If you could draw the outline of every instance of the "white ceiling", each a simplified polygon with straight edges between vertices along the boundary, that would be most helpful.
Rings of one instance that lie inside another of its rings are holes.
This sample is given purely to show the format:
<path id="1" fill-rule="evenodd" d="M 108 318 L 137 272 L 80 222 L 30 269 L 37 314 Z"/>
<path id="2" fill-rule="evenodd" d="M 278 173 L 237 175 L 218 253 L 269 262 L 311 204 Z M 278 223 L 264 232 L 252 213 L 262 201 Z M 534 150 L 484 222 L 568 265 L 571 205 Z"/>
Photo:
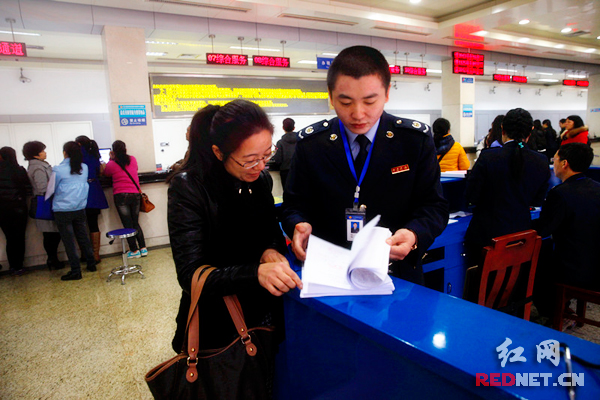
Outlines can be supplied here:
<path id="1" fill-rule="evenodd" d="M 257 41 L 261 55 L 283 55 L 291 58 L 292 71 L 314 71 L 315 65 L 297 63 L 302 60 L 315 60 L 315 56 L 327 52 L 335 53 L 350 45 L 365 44 L 380 48 L 391 63 L 441 69 L 441 61 L 449 59 L 453 50 L 483 52 L 486 56 L 486 75 L 497 69 L 511 69 L 528 75 L 531 81 L 541 77 L 537 72 L 553 73 L 556 79 L 563 79 L 566 74 L 600 73 L 600 6 L 600 1 L 584 0 L 424 0 L 414 5 L 408 0 L 174 0 L 0 0 L 0 30 L 10 30 L 9 18 L 14 19 L 13 31 L 41 33 L 41 37 L 16 35 L 14 40 L 27 43 L 29 62 L 101 63 L 103 56 L 101 35 L 104 24 L 144 28 L 149 41 L 171 42 L 176 44 L 147 43 L 147 51 L 166 52 L 165 56 L 147 57 L 151 66 L 183 64 L 186 68 L 205 66 L 205 52 L 240 53 L 233 46 L 243 45 L 245 54 L 257 54 Z M 0 41 L 12 41 L 12 34 L 0 34 Z M 0 66 L 14 61 L 10 58 L 0 56 Z M 568 34 L 560 33 L 566 26 L 573 31 Z M 519 20 L 530 19 L 530 24 L 520 25 Z M 43 50 L 31 47 L 42 46 Z"/>

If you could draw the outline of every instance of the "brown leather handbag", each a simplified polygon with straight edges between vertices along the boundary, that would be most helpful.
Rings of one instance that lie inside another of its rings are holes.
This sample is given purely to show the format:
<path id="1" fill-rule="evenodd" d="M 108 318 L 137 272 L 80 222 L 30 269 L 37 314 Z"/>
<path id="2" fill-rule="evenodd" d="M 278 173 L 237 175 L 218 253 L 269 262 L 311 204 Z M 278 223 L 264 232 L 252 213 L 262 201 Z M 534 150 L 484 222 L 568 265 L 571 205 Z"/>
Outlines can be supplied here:
<path id="1" fill-rule="evenodd" d="M 124 167 L 118 164 L 124 171 L 129 177 L 138 190 L 141 196 L 140 205 L 140 210 L 141 212 L 145 212 L 147 213 L 151 211 L 155 208 L 155 205 L 151 202 L 146 194 L 142 192 L 140 188 L 131 175 Z"/>
<path id="2" fill-rule="evenodd" d="M 240 338 L 225 347 L 212 350 L 199 350 L 199 325 L 200 321 L 198 303 L 202 289 L 207 277 L 216 268 L 205 266 L 195 271 L 192 281 L 192 297 L 186 330 L 186 339 L 187 347 L 180 354 L 153 368 L 146 374 L 145 379 L 155 399 L 217 399 L 221 400 L 248 399 L 268 399 L 272 397 L 272 381 L 276 346 L 273 335 L 274 327 L 259 327 L 247 329 L 241 307 L 236 295 L 223 297 Z"/>

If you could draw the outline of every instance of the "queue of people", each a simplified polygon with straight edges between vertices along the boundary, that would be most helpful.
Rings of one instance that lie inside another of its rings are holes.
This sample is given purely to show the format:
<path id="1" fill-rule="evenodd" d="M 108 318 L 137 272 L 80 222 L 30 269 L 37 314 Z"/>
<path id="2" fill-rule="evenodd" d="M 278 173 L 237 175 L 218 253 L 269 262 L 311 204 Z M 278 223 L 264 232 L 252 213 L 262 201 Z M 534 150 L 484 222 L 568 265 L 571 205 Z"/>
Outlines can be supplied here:
<path id="1" fill-rule="evenodd" d="M 98 177 L 103 175 L 112 177 L 117 209 L 124 227 L 137 229 L 137 235 L 131 238 L 128 258 L 146 257 L 148 253 L 138 219 L 141 195 L 139 188 L 138 168 L 135 158 L 126 154 L 125 143 L 115 140 L 108 165 L 102 164 L 97 143 L 86 136 L 78 136 L 76 140 L 65 143 L 63 147 L 63 161 L 53 168 L 47 161 L 46 145 L 38 141 L 30 141 L 23 145 L 23 157 L 29 162 L 27 171 L 17 163 L 15 150 L 9 147 L 0 148 L 0 226 L 7 239 L 6 248 L 10 270 L 15 276 L 24 273 L 25 237 L 28 215 L 35 220 L 36 228 L 43 234 L 43 246 L 47 256 L 46 266 L 51 270 L 64 268 L 64 264 L 58 259 L 58 247 L 62 240 L 71 270 L 61 280 L 77 280 L 82 278 L 78 247 L 89 271 L 96 271 L 96 266 L 101 260 L 99 253 L 100 245 L 100 233 L 98 220 L 101 210 L 109 207 Z M 48 203 L 48 215 L 38 215 L 39 210 L 38 203 Z M 32 202 L 28 207 L 25 201 L 31 190 Z"/>

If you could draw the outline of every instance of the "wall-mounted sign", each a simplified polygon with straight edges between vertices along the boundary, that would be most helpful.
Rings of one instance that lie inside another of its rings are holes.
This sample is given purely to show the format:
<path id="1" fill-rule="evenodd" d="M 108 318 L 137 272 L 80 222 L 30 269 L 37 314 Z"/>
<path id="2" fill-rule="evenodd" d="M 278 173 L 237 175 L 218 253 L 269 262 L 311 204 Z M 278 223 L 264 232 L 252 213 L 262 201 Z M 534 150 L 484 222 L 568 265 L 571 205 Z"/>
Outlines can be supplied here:
<path id="1" fill-rule="evenodd" d="M 333 61 L 333 58 L 331 58 L 317 57 L 317 68 L 320 69 L 329 69 L 330 66 L 332 61 Z"/>
<path id="2" fill-rule="evenodd" d="M 494 81 L 509 82 L 511 81 L 511 76 L 509 75 L 498 74 L 494 74 L 493 77 L 493 79 Z"/>
<path id="3" fill-rule="evenodd" d="M 464 83 L 473 84 L 474 82 L 474 78 L 468 77 L 462 77 L 462 83 Z"/>
<path id="4" fill-rule="evenodd" d="M 401 70 L 400 66 L 396 65 L 390 65 L 389 67 L 391 75 L 392 74 L 401 74 Z"/>
<path id="5" fill-rule="evenodd" d="M 206 53 L 207 64 L 230 65 L 248 66 L 248 56 L 246 55 L 235 54 L 213 53 Z"/>
<path id="6" fill-rule="evenodd" d="M 283 68 L 290 68 L 290 59 L 285 57 L 281 57 L 259 56 L 253 56 L 253 66 L 263 66 Z"/>
<path id="7" fill-rule="evenodd" d="M 569 86 L 588 87 L 589 87 L 589 81 L 585 80 L 563 79 L 563 85 Z"/>
<path id="8" fill-rule="evenodd" d="M 296 79 L 257 77 L 252 78 L 225 76 L 221 77 L 157 75 L 152 74 L 150 79 L 154 118 L 166 118 L 190 116 L 200 109 L 210 104 L 217 105 L 223 105 L 235 99 L 244 99 L 254 102 L 262 107 L 267 113 L 292 115 L 309 114 L 328 114 L 329 110 L 327 86 L 325 80 Z"/>
<path id="9" fill-rule="evenodd" d="M 484 55 L 478 54 L 459 52 L 455 51 L 453 54 L 453 73 L 461 74 L 476 75 L 484 75 Z"/>
<path id="10" fill-rule="evenodd" d="M 145 105 L 119 105 L 118 107 L 120 126 L 139 126 L 146 125 L 146 112 Z"/>
<path id="11" fill-rule="evenodd" d="M 423 76 L 427 76 L 427 70 L 426 68 L 418 67 L 414 67 L 404 66 L 403 69 L 403 74 L 412 75 Z"/>
<path id="12" fill-rule="evenodd" d="M 473 105 L 471 104 L 463 104 L 462 109 L 462 116 L 465 118 L 472 118 L 473 116 Z"/>
<path id="13" fill-rule="evenodd" d="M 15 56 L 20 56 L 25 57 L 27 56 L 26 49 L 26 43 L 0 41 L 0 55 Z"/>

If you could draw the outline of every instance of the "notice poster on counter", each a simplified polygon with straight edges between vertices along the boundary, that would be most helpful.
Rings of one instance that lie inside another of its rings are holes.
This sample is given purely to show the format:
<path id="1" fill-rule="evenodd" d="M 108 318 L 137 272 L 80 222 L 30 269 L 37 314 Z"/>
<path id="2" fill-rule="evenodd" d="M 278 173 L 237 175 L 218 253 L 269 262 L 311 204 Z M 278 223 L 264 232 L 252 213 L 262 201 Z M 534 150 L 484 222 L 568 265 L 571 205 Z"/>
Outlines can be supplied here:
<path id="1" fill-rule="evenodd" d="M 235 99 L 245 99 L 259 105 L 269 114 L 275 115 L 328 114 L 329 108 L 327 86 L 325 80 L 273 78 L 219 76 L 191 76 L 151 75 L 150 80 L 154 118 L 174 118 L 192 116 L 196 111 L 209 105 L 223 105 Z"/>

